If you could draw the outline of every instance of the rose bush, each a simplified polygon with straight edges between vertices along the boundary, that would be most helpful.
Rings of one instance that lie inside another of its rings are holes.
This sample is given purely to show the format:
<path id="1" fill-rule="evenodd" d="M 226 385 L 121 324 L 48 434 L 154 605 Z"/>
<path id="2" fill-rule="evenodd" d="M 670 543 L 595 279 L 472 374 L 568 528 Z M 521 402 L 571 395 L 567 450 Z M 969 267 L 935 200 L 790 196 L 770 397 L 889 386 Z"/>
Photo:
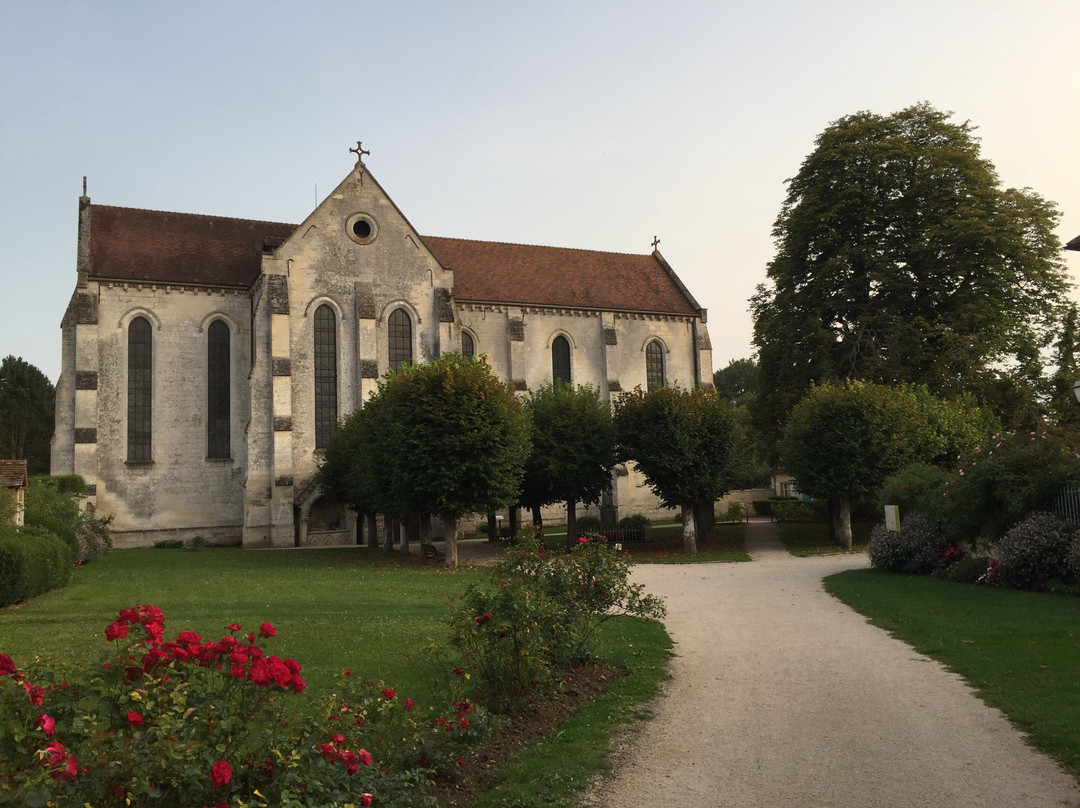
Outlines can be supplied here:
<path id="1" fill-rule="evenodd" d="M 660 619 L 665 612 L 663 602 L 629 582 L 629 563 L 626 555 L 605 544 L 602 537 L 592 535 L 576 544 L 569 552 L 545 550 L 537 537 L 522 540 L 492 567 L 489 580 L 471 585 L 459 601 L 450 620 L 453 644 L 464 660 L 452 672 L 467 683 L 463 690 L 496 711 L 513 712 L 562 680 L 567 668 L 593 659 L 597 627 L 617 614 Z"/>
<path id="2" fill-rule="evenodd" d="M 261 643 L 278 633 L 270 622 L 247 634 L 234 622 L 217 641 L 188 630 L 166 640 L 162 610 L 150 605 L 123 610 L 104 632 L 112 648 L 100 664 L 65 676 L 35 663 L 21 668 L 8 656 L 0 652 L 0 805 L 37 806 L 57 805 L 128 806 L 272 806 L 422 805 L 430 770 L 455 756 L 454 745 L 463 741 L 446 730 L 446 718 L 414 709 L 412 699 L 399 699 L 391 688 L 343 679 L 343 688 L 313 714 L 295 711 L 288 702 L 306 688 L 298 661 L 269 653 Z M 459 703 L 453 710 L 465 719 L 467 711 Z"/>

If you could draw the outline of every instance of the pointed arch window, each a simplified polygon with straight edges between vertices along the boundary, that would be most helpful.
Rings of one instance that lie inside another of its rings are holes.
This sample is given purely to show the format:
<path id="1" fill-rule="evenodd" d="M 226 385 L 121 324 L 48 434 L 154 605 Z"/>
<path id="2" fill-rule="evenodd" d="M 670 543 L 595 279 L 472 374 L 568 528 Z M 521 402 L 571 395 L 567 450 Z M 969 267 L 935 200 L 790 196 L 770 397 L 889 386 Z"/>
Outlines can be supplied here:
<path id="1" fill-rule="evenodd" d="M 654 340 L 648 343 L 645 350 L 647 385 L 648 392 L 665 385 L 664 367 L 663 349 L 660 343 Z"/>
<path id="2" fill-rule="evenodd" d="M 228 459 L 231 455 L 231 379 L 230 356 L 230 331 L 228 326 L 223 320 L 216 320 L 208 327 L 207 352 L 207 457 L 213 459 Z"/>
<path id="3" fill-rule="evenodd" d="M 461 352 L 464 357 L 475 357 L 475 344 L 473 338 L 469 333 L 462 331 L 461 336 Z"/>
<path id="4" fill-rule="evenodd" d="M 566 337 L 560 335 L 554 339 L 551 350 L 552 352 L 552 358 L 553 380 L 557 382 L 571 383 L 571 374 L 570 349 L 569 342 Z"/>
<path id="5" fill-rule="evenodd" d="M 127 460 L 131 462 L 150 462 L 152 458 L 152 378 L 153 360 L 152 326 L 144 316 L 134 317 L 128 327 L 128 363 Z"/>
<path id="6" fill-rule="evenodd" d="M 336 317 L 334 311 L 329 305 L 323 304 L 316 309 L 314 316 L 314 377 L 315 399 L 315 448 L 325 448 L 328 444 L 335 428 L 338 414 L 337 393 L 337 358 Z"/>
<path id="7" fill-rule="evenodd" d="M 389 365 L 391 369 L 396 371 L 401 365 L 413 362 L 412 347 L 412 325 L 410 315 L 404 310 L 399 308 L 394 310 L 388 317 L 388 333 Z"/>

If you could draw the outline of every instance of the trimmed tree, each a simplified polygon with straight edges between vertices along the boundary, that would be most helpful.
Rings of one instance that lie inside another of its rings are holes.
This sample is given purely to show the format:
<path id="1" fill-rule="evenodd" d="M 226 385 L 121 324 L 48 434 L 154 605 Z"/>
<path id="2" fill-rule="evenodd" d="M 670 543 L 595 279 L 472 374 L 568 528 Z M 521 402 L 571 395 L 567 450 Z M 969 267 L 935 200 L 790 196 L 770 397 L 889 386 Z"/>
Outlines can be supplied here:
<path id="1" fill-rule="evenodd" d="M 576 503 L 596 503 L 611 483 L 611 471 L 616 462 L 614 430 L 610 408 L 601 400 L 598 388 L 557 382 L 532 392 L 523 401 L 532 421 L 532 450 L 527 461 L 521 501 L 533 510 L 535 524 L 541 506 L 565 501 L 567 509 L 567 547 L 571 546 L 576 533 Z"/>
<path id="2" fill-rule="evenodd" d="M 337 448 L 327 447 L 328 462 L 322 470 L 324 484 L 351 503 L 369 505 L 382 513 L 400 517 L 410 514 L 437 513 L 444 521 L 447 533 L 446 566 L 457 566 L 457 522 L 464 514 L 489 511 L 517 500 L 524 464 L 530 446 L 528 414 L 509 386 L 498 380 L 483 361 L 449 353 L 424 365 L 407 365 L 381 379 L 377 390 L 359 411 L 349 416 L 330 442 L 347 442 L 342 451 L 355 452 L 353 464 L 338 462 Z"/>
<path id="3" fill-rule="evenodd" d="M 896 387 L 851 380 L 817 386 L 793 409 L 781 442 L 782 461 L 802 492 L 829 500 L 834 540 L 844 548 L 851 549 L 851 500 L 878 491 L 888 477 L 912 462 L 944 462 L 976 445 L 997 427 L 996 419 L 967 399 L 949 403 L 931 395 L 924 387 L 903 385 Z"/>
<path id="4" fill-rule="evenodd" d="M 619 397 L 615 404 L 614 419 L 619 459 L 634 462 L 664 506 L 681 508 L 684 552 L 691 555 L 697 552 L 694 506 L 711 506 L 727 492 L 738 430 L 731 406 L 713 390 L 701 388 L 690 391 L 661 386 L 647 393 L 638 388 Z"/>

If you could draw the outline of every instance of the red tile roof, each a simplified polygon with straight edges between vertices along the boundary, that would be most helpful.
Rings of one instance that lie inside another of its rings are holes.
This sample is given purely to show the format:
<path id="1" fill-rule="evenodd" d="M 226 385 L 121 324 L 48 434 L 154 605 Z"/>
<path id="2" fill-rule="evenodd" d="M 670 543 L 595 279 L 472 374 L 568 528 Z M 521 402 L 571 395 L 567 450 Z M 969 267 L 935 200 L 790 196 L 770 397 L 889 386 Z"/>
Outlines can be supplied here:
<path id="1" fill-rule="evenodd" d="M 453 297 L 459 301 L 694 315 L 699 314 L 699 307 L 667 265 L 655 255 L 640 255 L 434 237 L 422 238 L 441 264 L 454 272 Z M 297 225 L 107 206 L 91 205 L 89 278 L 93 279 L 247 288 L 259 277 L 263 252 L 275 248 L 294 231 Z"/>
<path id="2" fill-rule="evenodd" d="M 606 310 L 698 314 L 698 308 L 674 276 L 654 255 L 640 255 L 423 236 L 425 242 L 444 267 L 454 271 L 454 298 L 458 301 L 492 302 Z"/>
<path id="3" fill-rule="evenodd" d="M 91 205 L 89 277 L 94 279 L 236 287 L 248 288 L 260 274 L 265 239 L 285 240 L 297 225 L 97 205 Z"/>

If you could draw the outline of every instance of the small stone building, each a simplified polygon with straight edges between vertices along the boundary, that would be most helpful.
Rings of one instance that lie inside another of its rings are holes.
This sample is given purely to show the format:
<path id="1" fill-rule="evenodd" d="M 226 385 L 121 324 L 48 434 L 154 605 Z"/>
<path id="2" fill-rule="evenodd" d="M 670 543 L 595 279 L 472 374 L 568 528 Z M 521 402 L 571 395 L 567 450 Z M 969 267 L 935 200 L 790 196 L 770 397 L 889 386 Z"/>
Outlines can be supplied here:
<path id="1" fill-rule="evenodd" d="M 14 524 L 20 526 L 24 524 L 25 501 L 25 493 L 27 485 L 27 460 L 0 460 L 0 487 L 10 491 L 13 496 L 15 505 Z"/>
<path id="2" fill-rule="evenodd" d="M 605 399 L 636 386 L 710 384 L 712 369 L 706 314 L 658 251 L 640 255 L 421 236 L 360 160 L 336 189 L 299 225 L 91 204 L 85 192 L 79 201 L 77 283 L 62 323 L 63 357 L 57 392 L 51 471 L 83 475 L 98 516 L 112 516 L 114 543 L 120 547 L 201 536 L 209 542 L 259 547 L 356 541 L 355 516 L 322 500 L 312 478 L 337 419 L 363 404 L 383 374 L 405 362 L 423 362 L 448 351 L 485 356 L 495 372 L 522 394 L 558 379 L 594 385 Z M 658 503 L 636 472 L 622 468 L 614 475 L 610 503 L 622 514 L 657 511 Z"/>

